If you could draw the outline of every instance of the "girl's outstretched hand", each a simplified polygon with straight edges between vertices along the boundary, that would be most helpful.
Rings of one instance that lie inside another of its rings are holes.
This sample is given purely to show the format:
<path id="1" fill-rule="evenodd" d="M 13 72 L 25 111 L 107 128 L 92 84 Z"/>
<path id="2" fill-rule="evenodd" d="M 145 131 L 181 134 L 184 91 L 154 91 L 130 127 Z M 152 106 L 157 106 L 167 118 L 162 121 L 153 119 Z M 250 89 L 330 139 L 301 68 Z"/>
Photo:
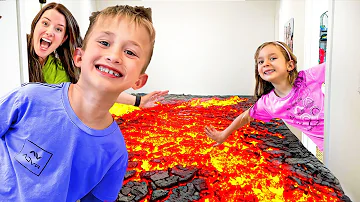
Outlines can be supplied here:
<path id="1" fill-rule="evenodd" d="M 167 95 L 169 91 L 170 90 L 166 90 L 164 91 L 154 91 L 146 95 L 141 97 L 140 107 L 142 108 L 146 108 L 153 107 L 157 105 L 156 102 L 159 102 L 163 100 L 164 98 L 163 96 Z"/>
<path id="2" fill-rule="evenodd" d="M 217 142 L 213 145 L 214 147 L 217 146 L 221 145 L 227 138 L 226 133 L 225 135 L 224 131 L 218 131 L 211 125 L 209 126 L 205 126 L 205 132 L 207 136 Z"/>

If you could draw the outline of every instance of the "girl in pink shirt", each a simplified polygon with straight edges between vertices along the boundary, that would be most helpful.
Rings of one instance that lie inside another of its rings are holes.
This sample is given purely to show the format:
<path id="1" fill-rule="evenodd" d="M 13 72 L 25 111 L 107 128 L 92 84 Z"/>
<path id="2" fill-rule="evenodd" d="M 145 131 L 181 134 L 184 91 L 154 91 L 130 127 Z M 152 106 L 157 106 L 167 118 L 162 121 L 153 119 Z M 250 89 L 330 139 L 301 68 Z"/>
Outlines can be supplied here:
<path id="1" fill-rule="evenodd" d="M 206 135 L 217 142 L 215 146 L 222 143 L 237 129 L 247 124 L 254 119 L 268 121 L 274 118 L 279 118 L 283 120 L 287 123 L 299 129 L 312 140 L 316 144 L 320 151 L 323 151 L 324 127 L 324 95 L 321 89 L 322 85 L 325 81 L 325 65 L 324 63 L 303 71 L 297 72 L 297 59 L 285 43 L 276 41 L 274 42 L 266 42 L 259 46 L 254 56 L 255 62 L 255 77 L 256 81 L 255 92 L 256 102 L 252 107 L 241 114 L 223 131 L 218 131 L 212 126 L 206 126 L 205 131 Z"/>

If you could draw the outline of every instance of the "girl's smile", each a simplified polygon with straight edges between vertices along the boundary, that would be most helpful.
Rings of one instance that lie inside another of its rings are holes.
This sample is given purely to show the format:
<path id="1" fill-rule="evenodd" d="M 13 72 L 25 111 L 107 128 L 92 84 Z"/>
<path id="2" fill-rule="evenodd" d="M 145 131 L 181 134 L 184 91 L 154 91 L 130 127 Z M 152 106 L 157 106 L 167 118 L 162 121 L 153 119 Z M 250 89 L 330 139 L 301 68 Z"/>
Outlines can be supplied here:
<path id="1" fill-rule="evenodd" d="M 276 70 L 270 69 L 272 70 L 268 70 L 264 71 L 265 76 L 266 75 L 269 75 L 275 71 Z"/>
<path id="2" fill-rule="evenodd" d="M 257 61 L 258 66 L 258 70 L 260 77 L 266 81 L 273 83 L 281 83 L 285 80 L 286 81 L 288 76 L 287 65 L 284 57 L 279 49 L 279 48 L 274 45 L 266 45 L 260 52 Z"/>

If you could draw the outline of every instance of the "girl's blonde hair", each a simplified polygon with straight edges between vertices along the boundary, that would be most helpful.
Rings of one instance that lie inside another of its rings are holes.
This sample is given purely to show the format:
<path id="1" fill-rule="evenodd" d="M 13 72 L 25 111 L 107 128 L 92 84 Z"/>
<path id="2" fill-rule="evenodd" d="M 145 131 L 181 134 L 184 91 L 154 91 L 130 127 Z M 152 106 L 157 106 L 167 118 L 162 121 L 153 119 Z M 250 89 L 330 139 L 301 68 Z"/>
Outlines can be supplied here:
<path id="1" fill-rule="evenodd" d="M 254 56 L 255 62 L 255 75 L 256 83 L 254 95 L 256 100 L 257 100 L 263 95 L 268 94 L 272 89 L 273 91 L 274 87 L 271 82 L 266 81 L 261 78 L 258 71 L 258 62 L 257 62 L 260 51 L 265 47 L 269 45 L 273 45 L 277 47 L 281 52 L 285 58 L 286 62 L 293 61 L 294 65 L 294 69 L 290 71 L 289 70 L 289 74 L 288 78 L 291 85 L 293 85 L 295 80 L 296 79 L 298 75 L 297 66 L 297 59 L 290 49 L 285 43 L 277 41 L 272 41 L 274 42 L 266 42 L 260 45 L 257 49 Z"/>

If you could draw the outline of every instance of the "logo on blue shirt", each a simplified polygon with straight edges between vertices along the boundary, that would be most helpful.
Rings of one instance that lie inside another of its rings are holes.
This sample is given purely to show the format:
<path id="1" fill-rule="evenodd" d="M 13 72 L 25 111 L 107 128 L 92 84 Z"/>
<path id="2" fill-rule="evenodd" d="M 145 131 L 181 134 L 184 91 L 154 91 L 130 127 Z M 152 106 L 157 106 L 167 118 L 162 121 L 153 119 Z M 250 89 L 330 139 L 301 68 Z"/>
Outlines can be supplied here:
<path id="1" fill-rule="evenodd" d="M 15 158 L 19 163 L 31 172 L 36 175 L 39 176 L 46 166 L 50 160 L 53 154 L 43 149 L 31 141 L 30 140 L 26 140 L 22 149 L 19 153 Z"/>

